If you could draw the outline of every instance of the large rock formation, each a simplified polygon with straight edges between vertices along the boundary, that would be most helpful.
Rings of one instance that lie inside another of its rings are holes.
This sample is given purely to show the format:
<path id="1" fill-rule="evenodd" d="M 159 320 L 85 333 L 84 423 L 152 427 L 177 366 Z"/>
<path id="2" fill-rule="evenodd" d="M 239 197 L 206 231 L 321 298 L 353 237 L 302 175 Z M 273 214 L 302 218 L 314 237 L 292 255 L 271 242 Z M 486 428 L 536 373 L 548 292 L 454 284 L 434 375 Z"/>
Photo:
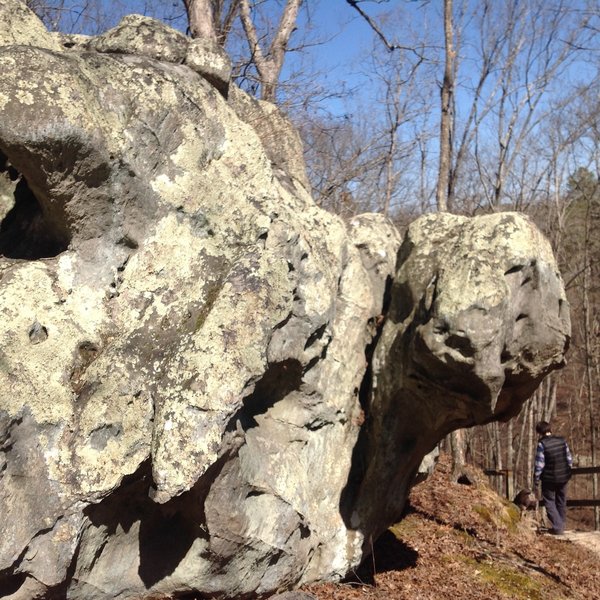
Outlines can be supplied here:
<path id="1" fill-rule="evenodd" d="M 511 213 L 471 219 L 442 215 L 425 217 L 413 224 L 402 246 L 394 225 L 378 215 L 363 215 L 348 223 L 317 208 L 308 194 L 296 135 L 274 108 L 254 101 L 227 85 L 218 50 L 195 44 L 149 20 L 131 18 L 96 40 L 66 40 L 46 33 L 37 19 L 18 0 L 0 0 L 0 254 L 0 515 L 0 597 L 94 599 L 180 597 L 190 590 L 207 597 L 248 598 L 292 588 L 306 581 L 341 577 L 361 560 L 364 544 L 398 516 L 420 459 L 452 428 L 511 416 L 547 372 L 561 364 L 569 335 L 568 308 L 549 245 L 526 218 Z"/>

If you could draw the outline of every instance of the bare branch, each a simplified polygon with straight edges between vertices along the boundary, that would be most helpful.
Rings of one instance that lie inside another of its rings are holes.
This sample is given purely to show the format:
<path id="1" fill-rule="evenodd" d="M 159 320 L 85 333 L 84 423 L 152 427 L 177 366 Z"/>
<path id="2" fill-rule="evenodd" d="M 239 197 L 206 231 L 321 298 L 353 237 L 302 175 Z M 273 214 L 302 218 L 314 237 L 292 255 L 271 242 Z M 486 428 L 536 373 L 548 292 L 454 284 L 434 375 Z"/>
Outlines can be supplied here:
<path id="1" fill-rule="evenodd" d="M 281 69 L 286 49 L 290 38 L 295 28 L 299 8 L 302 0 L 288 0 L 285 6 L 283 14 L 279 24 L 278 30 L 272 42 L 269 50 L 269 54 L 281 71 Z"/>
<path id="2" fill-rule="evenodd" d="M 416 55 L 420 58 L 424 56 L 414 48 L 393 43 L 391 43 L 378 25 L 359 5 L 360 0 L 345 0 L 349 5 L 356 10 L 367 23 L 373 31 L 379 38 L 389 51 L 402 50 L 414 53 Z"/>
<path id="3" fill-rule="evenodd" d="M 266 62 L 265 58 L 258 40 L 257 32 L 251 16 L 251 11 L 249 3 L 249 0 L 240 0 L 240 16 L 253 59 L 255 65 L 260 74 L 261 74 Z"/>
<path id="4" fill-rule="evenodd" d="M 237 15 L 240 5 L 240 0 L 231 0 L 227 13 L 222 17 L 222 5 L 219 6 L 220 9 L 218 13 L 221 19 L 218 36 L 219 45 L 224 46 L 225 43 L 233 26 L 234 21 Z"/>

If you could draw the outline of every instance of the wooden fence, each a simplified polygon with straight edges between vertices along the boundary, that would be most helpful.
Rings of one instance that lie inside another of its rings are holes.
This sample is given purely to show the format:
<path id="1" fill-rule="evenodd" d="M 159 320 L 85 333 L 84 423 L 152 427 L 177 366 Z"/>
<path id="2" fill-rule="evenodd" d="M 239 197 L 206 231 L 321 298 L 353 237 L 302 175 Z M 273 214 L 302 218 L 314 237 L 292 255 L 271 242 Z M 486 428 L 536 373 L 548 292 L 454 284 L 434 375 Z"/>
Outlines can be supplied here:
<path id="1" fill-rule="evenodd" d="M 515 497 L 513 471 L 510 469 L 502 469 L 496 470 L 490 469 L 483 472 L 489 476 L 498 476 L 504 478 L 504 491 L 506 498 L 512 501 Z M 567 507 L 600 507 L 600 499 L 571 499 L 567 498 Z M 588 474 L 600 474 L 600 467 L 594 466 L 592 467 L 574 467 L 571 472 L 573 476 Z"/>

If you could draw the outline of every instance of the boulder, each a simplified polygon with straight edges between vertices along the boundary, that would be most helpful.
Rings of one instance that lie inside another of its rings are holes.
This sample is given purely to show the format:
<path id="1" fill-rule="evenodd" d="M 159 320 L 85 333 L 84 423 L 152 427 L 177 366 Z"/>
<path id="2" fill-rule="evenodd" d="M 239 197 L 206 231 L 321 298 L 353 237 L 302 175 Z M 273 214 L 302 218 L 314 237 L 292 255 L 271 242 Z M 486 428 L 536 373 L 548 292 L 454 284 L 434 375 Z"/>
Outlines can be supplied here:
<path id="1" fill-rule="evenodd" d="M 231 62 L 224 50 L 214 40 L 198 38 L 191 40 L 181 33 L 152 18 L 140 15 L 128 15 L 123 18 L 118 25 L 99 36 L 86 40 L 81 36 L 60 36 L 62 45 L 67 48 L 79 47 L 84 41 L 87 48 L 103 53 L 127 54 L 150 57 L 156 60 L 178 64 L 184 63 L 211 83 L 223 96 L 227 97 L 232 72 Z"/>
<path id="2" fill-rule="evenodd" d="M 0 55 L 0 172 L 5 209 L 0 226 L 0 504 L 4 531 L 0 539 L 0 595 L 16 598 L 126 599 L 195 595 L 227 598 L 264 597 L 317 580 L 339 579 L 361 561 L 368 541 L 400 514 L 410 481 L 424 455 L 452 428 L 512 415 L 548 371 L 561 365 L 568 335 L 568 307 L 548 244 L 526 218 L 512 214 L 471 219 L 435 214 L 415 223 L 402 244 L 396 227 L 381 215 L 362 215 L 347 223 L 317 207 L 302 184 L 297 140 L 286 126 L 270 141 L 192 67 L 157 58 L 146 37 L 123 54 L 82 48 L 58 49 L 15 43 L 9 12 L 0 13 L 4 35 Z M 2 5 L 23 10 L 18 0 L 2 0 Z"/>
<path id="3" fill-rule="evenodd" d="M 34 46 L 59 51 L 61 47 L 57 39 L 47 31 L 41 20 L 22 2 L 14 0 L 0 0 L 0 22 L 3 26 L 0 29 L 0 46 L 9 45 L 21 45 Z"/>
<path id="4" fill-rule="evenodd" d="M 167 26 L 158 20 L 138 14 L 133 14 L 124 17 L 117 26 L 96 37 L 89 40 L 88 47 L 93 50 L 103 53 L 129 54 L 149 57 L 161 61 L 176 63 L 181 63 L 185 58 L 188 45 L 188 40 L 185 35 Z"/>
<path id="5" fill-rule="evenodd" d="M 53 32 L 53 35 L 64 50 L 73 49 L 80 52 L 86 50 L 92 38 L 91 36 L 82 34 L 71 34 L 60 32 Z"/>
<path id="6" fill-rule="evenodd" d="M 223 96 L 227 98 L 231 77 L 232 67 L 230 59 L 224 50 L 214 41 L 210 39 L 197 38 L 189 41 L 185 60 L 185 64 L 197 72 L 210 82 L 214 87 L 218 89 Z"/>
<path id="7" fill-rule="evenodd" d="M 283 184 L 292 187 L 299 185 L 306 190 L 310 190 L 310 185 L 303 156 L 303 146 L 299 134 L 285 115 L 274 104 L 251 97 L 235 86 L 231 86 L 229 93 L 229 102 L 239 119 L 250 126 L 260 138 L 264 150 L 272 165 L 275 174 Z"/>
<path id="8" fill-rule="evenodd" d="M 378 533 L 384 530 L 403 507 L 406 492 L 426 455 L 452 430 L 515 416 L 548 372 L 562 365 L 570 338 L 570 320 L 567 300 L 549 242 L 524 214 L 500 213 L 473 218 L 442 214 L 424 216 L 410 225 L 399 252 L 398 264 L 392 288 L 390 308 L 375 349 L 372 363 L 373 383 L 369 407 L 369 423 L 357 445 L 349 496 L 353 501 L 346 520 Z M 390 478 L 389 460 L 399 461 L 406 466 Z M 379 499 L 383 496 L 388 499 L 382 508 Z"/>

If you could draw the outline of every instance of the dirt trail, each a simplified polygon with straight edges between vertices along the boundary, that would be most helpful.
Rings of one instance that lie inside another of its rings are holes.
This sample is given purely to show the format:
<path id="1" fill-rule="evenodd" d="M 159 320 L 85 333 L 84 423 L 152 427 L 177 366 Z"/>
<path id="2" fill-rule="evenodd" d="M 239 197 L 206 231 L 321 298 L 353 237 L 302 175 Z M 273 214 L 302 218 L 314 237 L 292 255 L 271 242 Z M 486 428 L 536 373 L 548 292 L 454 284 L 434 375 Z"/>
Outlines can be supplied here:
<path id="1" fill-rule="evenodd" d="M 573 531 L 567 530 L 563 535 L 561 536 L 576 544 L 584 546 L 593 551 L 600 556 L 600 531 L 594 531 L 590 532 L 582 531 Z"/>

